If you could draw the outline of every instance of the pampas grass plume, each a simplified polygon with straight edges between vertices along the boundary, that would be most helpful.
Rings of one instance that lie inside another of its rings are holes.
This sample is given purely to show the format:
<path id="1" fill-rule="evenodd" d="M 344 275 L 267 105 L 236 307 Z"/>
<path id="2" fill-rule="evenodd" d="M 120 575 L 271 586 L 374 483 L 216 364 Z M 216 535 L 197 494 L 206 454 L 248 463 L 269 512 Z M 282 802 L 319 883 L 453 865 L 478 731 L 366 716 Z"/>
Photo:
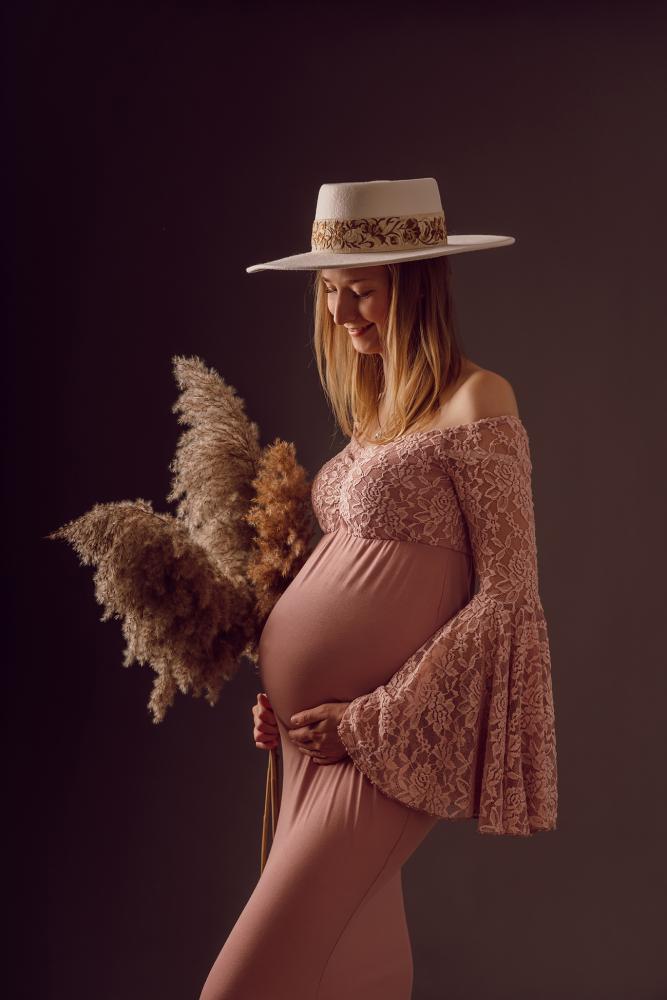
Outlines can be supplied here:
<path id="1" fill-rule="evenodd" d="M 247 576 L 254 589 L 258 616 L 263 622 L 290 580 L 294 578 L 309 554 L 314 526 L 314 517 L 310 501 L 311 484 L 302 466 L 297 462 L 294 444 L 278 439 L 262 453 L 258 473 L 253 482 L 255 493 L 245 519 L 255 528 L 255 539 L 247 569 Z"/>
<path id="2" fill-rule="evenodd" d="M 186 527 L 169 514 L 154 513 L 150 501 L 140 500 L 101 504 L 46 536 L 50 539 L 65 539 L 72 545 L 83 565 L 94 565 L 95 598 L 105 608 L 101 620 L 122 619 L 122 630 L 126 643 L 123 665 L 151 663 L 157 675 L 148 705 L 155 723 L 162 721 L 177 691 L 205 697 L 210 705 L 216 704 L 223 684 L 236 672 L 240 655 L 254 631 L 249 613 L 252 606 L 252 591 L 226 578 L 203 547 L 191 539 Z"/>
<path id="3" fill-rule="evenodd" d="M 174 356 L 172 360 L 175 377 L 181 391 L 171 410 L 178 414 L 178 422 L 187 426 L 180 436 L 170 468 L 173 478 L 167 501 L 177 503 L 177 516 L 188 528 L 193 538 L 204 546 L 228 577 L 244 576 L 252 535 L 244 516 L 253 495 L 252 481 L 257 473 L 261 451 L 258 426 L 247 418 L 243 401 L 213 368 L 209 369 L 199 357 Z"/>

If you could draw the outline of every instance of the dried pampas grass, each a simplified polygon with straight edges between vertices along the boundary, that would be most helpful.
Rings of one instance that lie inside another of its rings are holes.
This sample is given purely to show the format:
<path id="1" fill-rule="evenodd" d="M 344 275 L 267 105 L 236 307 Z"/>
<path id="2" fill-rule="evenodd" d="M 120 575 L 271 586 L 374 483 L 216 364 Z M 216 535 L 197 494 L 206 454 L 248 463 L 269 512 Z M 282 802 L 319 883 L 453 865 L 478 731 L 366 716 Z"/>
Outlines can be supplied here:
<path id="1" fill-rule="evenodd" d="M 257 476 L 252 483 L 255 493 L 245 520 L 256 530 L 247 570 L 247 577 L 255 593 L 257 614 L 260 622 L 264 621 L 289 580 L 293 578 L 306 560 L 311 547 L 311 538 L 315 523 L 310 498 L 312 486 L 302 466 L 297 462 L 294 444 L 278 439 L 264 450 Z"/>
<path id="2" fill-rule="evenodd" d="M 174 473 L 168 501 L 178 503 L 176 515 L 154 512 L 151 502 L 143 499 L 100 504 L 45 537 L 69 541 L 83 565 L 94 565 L 95 598 L 105 608 L 101 620 L 120 619 L 126 643 L 123 665 L 150 664 L 157 674 L 148 705 L 155 723 L 162 722 L 178 691 L 204 697 L 213 707 L 225 682 L 235 674 L 243 654 L 256 663 L 260 632 L 272 606 L 303 564 L 310 550 L 314 518 L 310 501 L 310 482 L 296 459 L 294 445 L 278 439 L 263 451 L 259 445 L 257 425 L 249 421 L 236 391 L 198 357 L 173 357 L 175 377 L 182 392 L 173 408 L 187 428 L 182 434 L 169 470 Z"/>
<path id="3" fill-rule="evenodd" d="M 248 640 L 248 609 L 253 597 L 248 587 L 236 584 L 223 575 L 204 548 L 192 540 L 186 527 L 169 514 L 155 514 L 149 501 L 141 500 L 96 505 L 88 512 L 47 536 L 69 540 L 84 565 L 94 565 L 95 598 L 106 608 L 100 620 L 121 619 L 126 644 L 123 665 L 151 663 L 157 674 L 149 703 L 155 722 L 161 722 L 177 691 L 205 696 L 211 706 L 217 702 L 223 682 L 235 674 L 242 649 Z"/>
<path id="4" fill-rule="evenodd" d="M 253 495 L 252 481 L 257 473 L 261 453 L 258 426 L 246 418 L 244 403 L 214 369 L 208 369 L 200 359 L 177 356 L 172 359 L 175 377 L 181 392 L 172 410 L 187 428 L 181 435 L 170 468 L 174 475 L 167 502 L 178 502 L 177 515 L 187 526 L 193 538 L 205 547 L 216 562 L 231 576 L 243 576 L 253 533 L 244 517 Z"/>

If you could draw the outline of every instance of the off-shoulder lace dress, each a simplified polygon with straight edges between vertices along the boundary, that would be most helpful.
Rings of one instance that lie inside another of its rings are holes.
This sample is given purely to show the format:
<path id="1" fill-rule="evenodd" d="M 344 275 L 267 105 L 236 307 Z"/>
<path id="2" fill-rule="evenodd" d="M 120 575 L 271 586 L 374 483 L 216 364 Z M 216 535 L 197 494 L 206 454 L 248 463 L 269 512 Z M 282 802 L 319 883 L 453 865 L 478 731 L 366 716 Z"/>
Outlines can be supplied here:
<path id="1" fill-rule="evenodd" d="M 555 723 L 548 631 L 539 594 L 529 439 L 520 417 L 505 415 L 407 436 L 388 445 L 362 446 L 353 441 L 321 473 L 313 492 L 313 503 L 325 531 L 347 530 L 367 537 L 403 539 L 472 553 L 477 593 L 425 640 L 387 682 L 351 701 L 337 731 L 356 765 L 383 792 L 410 806 L 448 820 L 476 816 L 480 833 L 524 834 L 556 828 L 557 778 Z"/>
<path id="2" fill-rule="evenodd" d="M 476 818 L 481 833 L 526 835 L 556 827 L 556 752 L 548 638 L 538 588 L 528 437 L 520 418 L 500 415 L 452 428 L 413 433 L 383 446 L 352 441 L 320 469 L 313 482 L 312 503 L 323 533 L 306 562 L 275 604 L 265 624 L 259 644 L 260 677 L 276 715 L 281 740 L 282 787 L 276 832 L 260 879 L 212 968 L 201 1000 L 243 1000 L 262 996 L 290 1000 L 295 994 L 319 1000 L 407 1000 L 412 994 L 412 957 L 401 882 L 401 867 L 440 819 Z M 318 763 L 289 740 L 290 715 L 328 702 L 349 702 L 337 730 L 349 754 L 331 765 Z"/>

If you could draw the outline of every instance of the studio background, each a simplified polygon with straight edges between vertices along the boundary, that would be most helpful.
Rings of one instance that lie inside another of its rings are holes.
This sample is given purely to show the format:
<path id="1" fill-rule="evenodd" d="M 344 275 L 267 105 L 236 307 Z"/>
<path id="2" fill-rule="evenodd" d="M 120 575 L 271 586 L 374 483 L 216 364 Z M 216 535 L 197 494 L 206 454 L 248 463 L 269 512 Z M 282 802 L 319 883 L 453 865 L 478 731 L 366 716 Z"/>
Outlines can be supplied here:
<path id="1" fill-rule="evenodd" d="M 450 232 L 514 234 L 513 247 L 451 256 L 460 340 L 471 359 L 511 380 L 530 439 L 542 600 L 550 630 L 559 766 L 559 829 L 527 839 L 479 836 L 473 823 L 441 823 L 405 867 L 403 875 L 415 964 L 414 1000 L 657 1000 L 667 995 L 663 942 L 665 875 L 663 564 L 659 557 L 664 514 L 665 10 L 658 5 L 283 5 L 55 4 L 27 2 L 5 10 L 7 136 L 12 146 L 6 239 L 11 291 L 4 386 L 10 639 L 3 706 L 11 832 L 17 836 L 5 862 L 15 893 L 12 997 L 50 996 L 54 1000 L 194 999 L 259 875 L 266 754 L 253 746 L 251 709 L 259 687 L 247 661 L 214 708 L 180 694 L 161 725 L 154 725 L 146 708 L 154 676 L 149 667 L 121 668 L 123 641 L 118 622 L 100 623 L 91 577 L 68 546 L 43 536 L 98 502 L 144 497 L 165 511 L 175 440 L 173 355 L 198 355 L 238 390 L 266 445 L 277 436 L 293 441 L 310 475 L 343 444 L 324 400 L 312 353 L 306 273 L 245 273 L 247 265 L 307 249 L 318 186 L 325 181 L 436 177 Z"/>

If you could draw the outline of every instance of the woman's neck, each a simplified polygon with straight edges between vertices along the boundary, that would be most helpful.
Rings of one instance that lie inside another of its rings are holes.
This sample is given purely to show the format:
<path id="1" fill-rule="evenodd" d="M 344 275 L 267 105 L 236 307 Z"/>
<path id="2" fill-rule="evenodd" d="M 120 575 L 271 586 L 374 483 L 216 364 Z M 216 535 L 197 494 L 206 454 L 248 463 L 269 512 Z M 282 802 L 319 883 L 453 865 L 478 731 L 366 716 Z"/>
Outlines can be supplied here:
<path id="1" fill-rule="evenodd" d="M 438 426 L 444 425 L 444 411 L 451 399 L 461 386 L 474 371 L 482 370 L 480 366 L 466 358 L 462 360 L 461 370 L 459 376 L 454 383 L 450 383 L 441 393 L 438 407 L 431 419 L 424 427 L 420 427 L 420 430 L 429 430 Z M 384 429 L 389 413 L 389 408 L 382 391 L 378 400 L 377 415 L 374 424 L 369 427 L 367 432 L 363 439 L 372 441 L 376 432 Z"/>

